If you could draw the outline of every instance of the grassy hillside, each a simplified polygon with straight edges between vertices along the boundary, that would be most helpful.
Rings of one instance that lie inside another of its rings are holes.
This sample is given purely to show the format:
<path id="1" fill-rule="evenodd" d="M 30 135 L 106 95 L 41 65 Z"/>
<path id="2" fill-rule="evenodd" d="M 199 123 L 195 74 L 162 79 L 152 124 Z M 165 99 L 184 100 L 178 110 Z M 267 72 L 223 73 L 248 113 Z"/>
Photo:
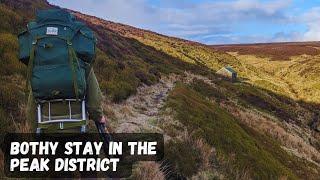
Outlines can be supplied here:
<path id="1" fill-rule="evenodd" d="M 236 177 L 241 178 L 253 177 L 255 179 L 279 179 L 282 177 L 286 177 L 290 179 L 295 179 L 308 177 L 313 178 L 317 177 L 313 173 L 312 169 L 308 169 L 305 163 L 297 158 L 286 153 L 275 141 L 264 135 L 258 133 L 238 122 L 232 115 L 223 109 L 216 103 L 212 103 L 205 98 L 208 94 L 204 92 L 206 89 L 200 90 L 200 93 L 193 89 L 199 89 L 198 83 L 195 83 L 190 86 L 179 84 L 171 93 L 167 103 L 167 107 L 175 111 L 175 117 L 186 126 L 189 132 L 194 132 L 190 138 L 202 138 L 210 145 L 216 148 L 216 157 L 222 171 L 227 171 L 226 174 L 232 179 Z M 170 148 L 178 148 L 182 142 L 177 142 L 179 146 L 172 145 L 168 147 L 168 151 L 175 154 L 168 154 L 169 158 L 174 164 L 186 166 L 198 161 L 192 161 L 192 156 L 197 156 L 196 153 L 188 155 L 189 151 L 184 152 L 187 154 L 178 153 L 180 151 L 174 151 Z M 193 168 L 198 168 L 195 164 L 194 167 L 183 169 L 178 169 L 178 173 L 185 175 L 189 175 Z M 180 156 L 186 158 L 176 158 L 177 154 Z"/>
<path id="2" fill-rule="evenodd" d="M 228 53 L 197 43 L 170 37 L 74 12 L 77 17 L 88 24 L 96 33 L 98 40 L 98 47 L 96 63 L 94 67 L 102 90 L 108 103 L 112 104 L 124 102 L 131 96 L 136 94 L 141 86 L 149 86 L 159 83 L 160 79 L 169 75 L 175 74 L 181 81 L 170 94 L 163 110 L 164 115 L 168 109 L 173 122 L 178 122 L 182 125 L 169 125 L 159 122 L 159 127 L 172 138 L 167 145 L 166 157 L 172 173 L 167 176 L 180 177 L 199 177 L 240 179 L 257 178 L 286 178 L 293 179 L 305 177 L 312 179 L 319 177 L 320 169 L 316 164 L 320 163 L 320 134 L 310 128 L 310 124 L 318 119 L 319 95 L 318 81 L 317 79 L 319 58 L 312 49 L 307 56 L 299 54 L 289 54 L 290 60 L 280 61 L 264 56 L 256 56 L 244 53 Z M 0 106 L 1 140 L 5 132 L 30 132 L 30 125 L 25 119 L 25 78 L 26 68 L 18 60 L 17 56 L 18 50 L 17 33 L 24 28 L 26 22 L 33 18 L 35 9 L 40 8 L 47 8 L 51 6 L 44 0 L 30 1 L 1 0 L 0 9 L 1 16 L 0 35 Z M 232 83 L 216 75 L 215 71 L 226 65 L 231 65 L 238 71 L 240 78 L 238 82 Z M 206 81 L 198 80 L 185 81 L 191 76 L 195 76 Z M 112 110 L 105 108 L 105 113 L 112 118 Z M 201 153 L 200 157 L 195 155 Z"/>
<path id="3" fill-rule="evenodd" d="M 241 61 L 242 65 L 241 75 L 250 79 L 250 82 L 256 85 L 276 92 L 287 96 L 296 100 L 320 104 L 319 93 L 319 84 L 318 75 L 320 71 L 319 67 L 320 61 L 320 42 L 307 42 L 305 43 L 285 43 L 265 44 L 243 45 L 212 46 L 213 48 L 230 54 Z"/>

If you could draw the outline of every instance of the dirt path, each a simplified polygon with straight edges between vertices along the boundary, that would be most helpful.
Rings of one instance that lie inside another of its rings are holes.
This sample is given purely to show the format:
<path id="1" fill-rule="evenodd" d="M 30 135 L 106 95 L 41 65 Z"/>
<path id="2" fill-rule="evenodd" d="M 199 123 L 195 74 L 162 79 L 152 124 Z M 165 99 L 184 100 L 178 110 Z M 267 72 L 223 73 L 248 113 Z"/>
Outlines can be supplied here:
<path id="1" fill-rule="evenodd" d="M 165 133 L 159 126 L 165 118 L 163 117 L 164 115 L 160 113 L 170 92 L 174 88 L 176 81 L 182 81 L 187 84 L 191 82 L 195 79 L 202 80 L 206 83 L 216 88 L 219 88 L 209 79 L 205 77 L 186 72 L 184 76 L 172 75 L 174 74 L 162 78 L 159 83 L 151 86 L 143 86 L 138 88 L 137 93 L 120 104 L 108 103 L 107 107 L 114 115 L 111 126 L 114 132 L 119 133 L 141 133 L 139 132 Z M 311 158 L 318 160 L 320 156 L 318 151 L 314 149 L 311 145 L 307 143 L 300 137 L 293 132 L 287 132 L 287 130 L 273 120 L 261 114 L 251 109 L 244 109 L 230 104 L 226 102 L 219 105 L 222 107 L 241 121 L 254 129 L 267 133 L 279 140 L 287 151 L 293 152 L 296 156 L 304 158 L 316 164 Z"/>
<path id="2" fill-rule="evenodd" d="M 113 126 L 114 132 L 119 133 L 128 133 L 151 132 L 163 132 L 160 128 L 156 126 L 157 122 L 159 119 L 159 112 L 164 105 L 166 99 L 169 93 L 174 87 L 175 83 L 179 78 L 175 75 L 170 75 L 167 77 L 163 77 L 160 82 L 154 85 L 150 86 L 143 86 L 138 88 L 137 93 L 126 100 L 126 101 L 119 104 L 111 104 L 108 108 L 113 112 L 115 121 L 116 121 Z"/>
<path id="3" fill-rule="evenodd" d="M 186 72 L 184 77 L 173 74 L 162 78 L 159 83 L 151 86 L 143 86 L 138 88 L 135 95 L 130 97 L 125 101 L 119 104 L 115 104 L 111 103 L 107 108 L 111 110 L 114 115 L 113 131 L 117 133 L 129 133 L 150 132 L 154 132 L 163 133 L 163 130 L 157 126 L 158 122 L 163 119 L 159 113 L 161 109 L 164 105 L 169 93 L 174 87 L 177 81 L 182 81 L 188 84 L 194 79 L 200 79 L 212 86 L 216 86 L 210 80 L 202 76 L 196 75 Z"/>

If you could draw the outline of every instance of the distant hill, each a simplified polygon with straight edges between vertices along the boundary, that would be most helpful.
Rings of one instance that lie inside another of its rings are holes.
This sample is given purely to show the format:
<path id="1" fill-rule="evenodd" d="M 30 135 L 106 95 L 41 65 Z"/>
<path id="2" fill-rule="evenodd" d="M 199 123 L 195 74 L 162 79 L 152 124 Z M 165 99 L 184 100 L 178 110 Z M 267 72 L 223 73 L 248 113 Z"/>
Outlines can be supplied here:
<path id="1" fill-rule="evenodd" d="M 320 55 L 320 42 L 288 42 L 286 43 L 264 43 L 252 44 L 248 44 L 220 45 L 212 45 L 213 48 L 225 52 L 237 52 L 242 55 L 256 55 L 262 57 L 269 57 L 273 60 L 289 60 L 291 56 L 307 55 L 311 55 L 313 56 Z"/>
<path id="2" fill-rule="evenodd" d="M 111 128 L 116 132 L 159 132 L 164 134 L 167 139 L 165 161 L 152 166 L 141 163 L 135 168 L 132 179 L 140 179 L 147 176 L 144 171 L 150 167 L 161 177 L 171 178 L 238 179 L 278 179 L 282 178 L 295 179 L 317 179 L 320 174 L 320 136 L 317 128 L 320 120 L 320 86 L 318 78 L 320 57 L 317 43 L 289 43 L 282 44 L 209 46 L 177 38 L 167 36 L 126 25 L 113 22 L 69 10 L 86 23 L 95 31 L 98 41 L 97 59 L 94 68 L 105 97 L 104 110 L 111 122 Z M 1 0 L 0 9 L 0 85 L 0 130 L 2 134 L 6 132 L 31 132 L 31 124 L 25 120 L 25 79 L 26 67 L 19 62 L 17 56 L 18 50 L 17 35 L 33 17 L 35 10 L 54 7 L 44 0 Z M 228 64 L 238 73 L 238 81 L 233 83 L 214 73 Z"/>
<path id="3" fill-rule="evenodd" d="M 286 94 L 295 99 L 298 100 L 310 102 L 319 104 L 320 100 L 319 92 L 320 82 L 317 77 L 320 71 L 320 42 L 292 42 L 290 43 L 276 43 L 256 44 L 234 45 L 222 45 L 210 46 L 214 49 L 219 51 L 228 53 L 239 59 L 244 66 L 246 66 L 246 76 L 252 76 L 248 75 L 254 71 L 259 71 L 258 74 L 265 76 L 261 78 L 255 78 L 257 75 L 251 75 L 255 77 L 249 78 L 253 81 L 257 81 L 258 84 L 264 88 L 272 90 L 278 89 L 277 93 Z M 260 81 L 264 79 L 264 83 Z"/>

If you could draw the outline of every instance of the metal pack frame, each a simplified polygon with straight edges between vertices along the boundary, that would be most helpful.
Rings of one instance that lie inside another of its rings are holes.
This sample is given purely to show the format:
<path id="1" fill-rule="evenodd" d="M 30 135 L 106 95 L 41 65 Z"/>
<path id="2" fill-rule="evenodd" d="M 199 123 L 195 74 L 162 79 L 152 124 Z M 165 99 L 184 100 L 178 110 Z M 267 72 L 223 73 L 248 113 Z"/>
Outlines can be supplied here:
<path id="1" fill-rule="evenodd" d="M 86 111 L 85 100 L 82 100 L 81 103 L 81 119 L 76 119 L 72 117 L 72 113 L 71 102 L 76 102 L 80 100 L 74 99 L 55 99 L 57 100 L 43 101 L 39 102 L 37 106 L 37 121 L 39 125 L 44 125 L 48 124 L 59 123 L 59 129 L 63 130 L 64 128 L 64 123 L 80 123 L 87 120 L 87 115 Z M 52 119 L 51 112 L 51 103 L 55 103 L 53 102 L 67 102 L 68 104 L 69 114 L 69 118 L 63 119 Z M 42 114 L 42 105 L 46 103 L 48 103 L 48 119 L 47 121 L 43 121 Z M 85 133 L 87 129 L 86 127 L 86 123 L 85 125 L 81 125 L 81 129 L 80 131 L 81 133 Z M 40 134 L 42 129 L 43 128 L 39 127 L 36 129 L 36 133 Z"/>

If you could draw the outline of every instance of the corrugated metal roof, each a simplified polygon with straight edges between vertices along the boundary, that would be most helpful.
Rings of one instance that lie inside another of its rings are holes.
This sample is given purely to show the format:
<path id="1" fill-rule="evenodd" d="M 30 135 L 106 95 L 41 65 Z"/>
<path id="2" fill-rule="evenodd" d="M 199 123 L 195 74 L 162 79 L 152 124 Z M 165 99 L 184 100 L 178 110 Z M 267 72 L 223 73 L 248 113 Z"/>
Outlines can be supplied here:
<path id="1" fill-rule="evenodd" d="M 233 73 L 237 73 L 232 67 L 228 66 L 226 67 L 224 67 L 224 68 Z"/>

